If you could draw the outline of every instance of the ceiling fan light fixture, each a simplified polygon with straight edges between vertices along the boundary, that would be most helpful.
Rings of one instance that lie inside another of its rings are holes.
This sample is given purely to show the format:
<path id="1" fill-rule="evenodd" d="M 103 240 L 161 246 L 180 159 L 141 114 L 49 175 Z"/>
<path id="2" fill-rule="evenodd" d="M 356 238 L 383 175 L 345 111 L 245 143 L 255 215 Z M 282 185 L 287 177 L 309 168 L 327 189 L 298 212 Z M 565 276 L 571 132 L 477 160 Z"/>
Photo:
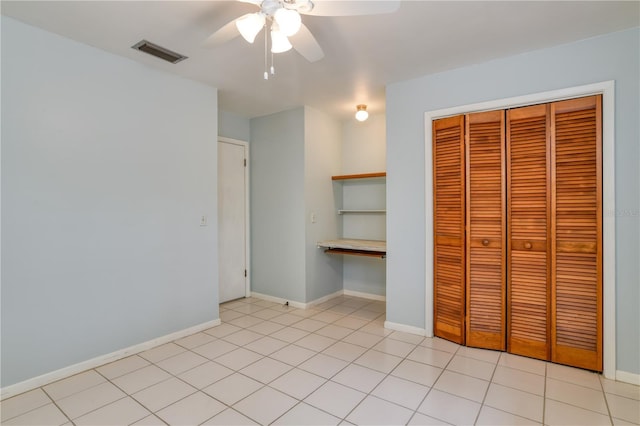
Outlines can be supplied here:
<path id="1" fill-rule="evenodd" d="M 244 39 L 249 43 L 253 43 L 257 35 L 265 25 L 265 16 L 260 12 L 247 15 L 240 19 L 236 20 L 236 26 L 238 30 Z"/>
<path id="2" fill-rule="evenodd" d="M 288 39 L 279 29 L 276 22 L 273 22 L 271 29 L 271 53 L 282 53 L 291 50 L 292 46 Z"/>
<path id="3" fill-rule="evenodd" d="M 363 121 L 367 120 L 367 119 L 369 115 L 367 111 L 366 110 L 367 106 L 364 104 L 360 104 L 356 106 L 357 110 L 355 116 L 356 120 L 363 122 Z"/>
<path id="4" fill-rule="evenodd" d="M 274 18 L 277 23 L 280 30 L 285 36 L 289 37 L 295 35 L 299 30 L 301 26 L 301 17 L 299 13 L 295 10 L 289 9 L 283 7 L 275 11 Z"/>

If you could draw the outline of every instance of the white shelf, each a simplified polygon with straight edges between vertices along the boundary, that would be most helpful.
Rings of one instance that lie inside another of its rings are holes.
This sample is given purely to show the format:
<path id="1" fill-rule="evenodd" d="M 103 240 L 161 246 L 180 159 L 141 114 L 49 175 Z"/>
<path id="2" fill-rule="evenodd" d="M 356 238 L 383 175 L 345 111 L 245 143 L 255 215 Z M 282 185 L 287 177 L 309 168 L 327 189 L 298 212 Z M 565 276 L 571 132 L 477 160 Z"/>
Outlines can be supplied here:
<path id="1" fill-rule="evenodd" d="M 382 209 L 339 209 L 338 212 L 339 215 L 346 214 L 386 214 L 386 210 Z"/>

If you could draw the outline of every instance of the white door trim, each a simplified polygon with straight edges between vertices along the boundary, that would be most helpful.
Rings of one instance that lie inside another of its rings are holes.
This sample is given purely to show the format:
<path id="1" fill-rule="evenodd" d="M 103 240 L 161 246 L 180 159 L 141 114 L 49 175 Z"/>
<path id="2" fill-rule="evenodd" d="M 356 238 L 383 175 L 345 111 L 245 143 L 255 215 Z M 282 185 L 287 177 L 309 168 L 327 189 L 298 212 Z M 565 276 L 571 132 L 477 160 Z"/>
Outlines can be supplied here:
<path id="1" fill-rule="evenodd" d="M 607 378 L 616 379 L 616 328 L 615 225 L 615 130 L 614 125 L 615 103 L 615 84 L 612 80 L 592 84 L 478 103 L 425 112 L 425 227 L 426 232 L 425 271 L 426 292 L 425 309 L 425 327 L 427 336 L 433 336 L 433 261 L 433 187 L 432 164 L 432 121 L 436 119 L 465 113 L 510 108 L 598 94 L 603 94 L 603 136 L 602 140 L 603 188 L 603 230 L 603 374 Z"/>
<path id="2" fill-rule="evenodd" d="M 245 297 L 251 297 L 251 271 L 250 264 L 251 266 L 250 225 L 250 192 L 249 194 L 250 186 L 250 166 L 250 157 L 249 142 L 225 137 L 218 137 L 218 142 L 228 143 L 244 147 L 246 156 L 245 179 L 245 242 L 246 264 L 247 275 L 246 280 Z"/>

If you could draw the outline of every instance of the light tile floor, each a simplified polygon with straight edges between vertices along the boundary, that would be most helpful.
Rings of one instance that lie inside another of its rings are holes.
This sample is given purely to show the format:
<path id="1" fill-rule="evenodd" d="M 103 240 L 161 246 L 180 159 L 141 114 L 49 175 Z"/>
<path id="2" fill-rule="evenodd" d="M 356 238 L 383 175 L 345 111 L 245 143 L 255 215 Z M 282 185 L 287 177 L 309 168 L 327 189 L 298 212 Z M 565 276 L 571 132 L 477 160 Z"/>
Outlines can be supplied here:
<path id="1" fill-rule="evenodd" d="M 294 425 L 381 424 L 435 425 L 439 424 L 476 425 L 611 425 L 640 424 L 640 387 L 608 380 L 590 372 L 499 352 L 462 347 L 444 340 L 391 331 L 383 327 L 385 303 L 342 295 L 305 311 L 254 298 L 243 299 L 220 305 L 222 325 L 56 382 L 0 402 L 2 424 L 63 425 L 129 425 L 236 425 L 255 424 Z"/>

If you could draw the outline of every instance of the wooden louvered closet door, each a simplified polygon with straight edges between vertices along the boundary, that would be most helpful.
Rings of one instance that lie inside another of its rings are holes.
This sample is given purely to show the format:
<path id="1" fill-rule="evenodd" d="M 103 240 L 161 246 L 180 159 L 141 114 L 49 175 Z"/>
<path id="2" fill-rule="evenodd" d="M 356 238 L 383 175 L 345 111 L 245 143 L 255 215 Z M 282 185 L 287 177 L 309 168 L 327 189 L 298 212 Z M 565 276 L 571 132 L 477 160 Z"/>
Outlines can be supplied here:
<path id="1" fill-rule="evenodd" d="M 550 267 L 550 244 L 548 223 L 550 218 L 550 178 L 549 155 L 550 133 L 548 123 L 548 104 L 507 110 L 507 159 L 508 249 L 507 294 L 508 302 L 507 315 L 508 319 L 507 350 L 512 353 L 547 360 L 550 354 L 549 338 L 550 330 Z"/>
<path id="2" fill-rule="evenodd" d="M 601 119 L 601 95 L 584 98 L 551 103 L 552 155 L 552 182 L 553 186 L 552 211 L 552 273 L 551 306 L 553 322 L 551 338 L 552 346 L 551 361 L 598 371 L 602 371 L 602 247 L 601 230 L 602 226 Z"/>
<path id="3" fill-rule="evenodd" d="M 505 234 L 506 222 L 505 214 L 506 206 L 504 163 L 505 159 L 504 128 L 504 110 L 470 114 L 466 116 L 466 233 L 466 293 L 467 297 L 466 320 L 466 345 L 490 349 L 505 350 L 505 304 L 506 284 L 505 280 L 506 254 Z"/>
<path id="4" fill-rule="evenodd" d="M 460 344 L 464 344 L 465 334 L 464 328 L 465 302 L 465 222 L 464 133 L 464 115 L 435 121 L 432 128 L 433 138 L 434 228 L 434 334 Z"/>

